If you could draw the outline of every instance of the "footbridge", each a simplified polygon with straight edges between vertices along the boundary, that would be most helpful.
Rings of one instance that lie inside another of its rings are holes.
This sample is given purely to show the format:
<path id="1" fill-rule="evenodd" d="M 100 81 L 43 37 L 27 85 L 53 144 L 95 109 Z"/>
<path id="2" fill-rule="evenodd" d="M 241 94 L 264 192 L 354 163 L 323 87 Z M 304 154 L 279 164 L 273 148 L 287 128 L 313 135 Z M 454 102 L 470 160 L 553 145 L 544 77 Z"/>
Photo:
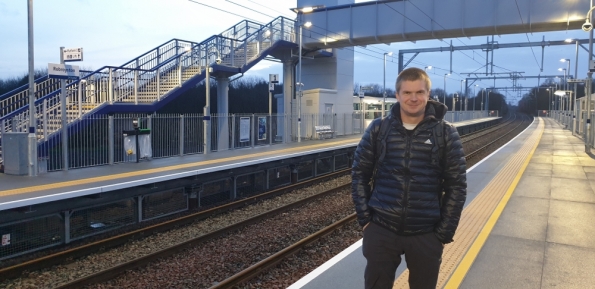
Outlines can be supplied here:
<path id="1" fill-rule="evenodd" d="M 60 94 L 60 82 L 45 76 L 36 80 L 35 109 L 37 124 L 29 125 L 28 86 L 21 87 L 0 97 L 0 141 L 5 132 L 27 132 L 29 127 L 35 127 L 39 144 L 68 131 L 62 125 L 64 117 L 69 127 L 94 114 L 155 112 L 184 92 L 206 78 L 208 66 L 210 75 L 218 81 L 218 113 L 228 113 L 227 88 L 231 78 L 241 75 L 267 56 L 282 61 L 284 90 L 281 102 L 284 114 L 296 115 L 296 103 L 290 96 L 295 95 L 295 67 L 298 60 L 297 50 L 299 37 L 303 39 L 304 56 L 318 51 L 331 52 L 316 54 L 325 56 L 323 60 L 309 57 L 302 60 L 300 75 L 302 88 L 306 90 L 303 98 L 298 98 L 302 107 L 311 107 L 312 112 L 343 113 L 352 110 L 353 76 L 353 51 L 340 48 L 373 44 L 472 36 L 580 29 L 589 8 L 588 1 L 551 0 L 458 0 L 374 1 L 356 4 L 351 0 L 297 0 L 298 7 L 318 5 L 312 12 L 306 14 L 298 9 L 297 20 L 279 17 L 266 24 L 245 20 L 201 42 L 172 39 L 120 66 L 105 66 L 97 70 L 82 72 L 80 79 L 68 83 L 65 95 Z M 285 126 L 284 142 L 290 141 L 288 135 L 295 136 L 295 124 Z M 221 141 L 225 144 L 227 140 L 227 125 L 219 124 Z M 307 22 L 314 24 L 308 28 L 302 25 Z M 302 35 L 298 35 L 299 27 L 304 28 Z M 61 107 L 62 103 L 67 105 L 64 113 Z"/>

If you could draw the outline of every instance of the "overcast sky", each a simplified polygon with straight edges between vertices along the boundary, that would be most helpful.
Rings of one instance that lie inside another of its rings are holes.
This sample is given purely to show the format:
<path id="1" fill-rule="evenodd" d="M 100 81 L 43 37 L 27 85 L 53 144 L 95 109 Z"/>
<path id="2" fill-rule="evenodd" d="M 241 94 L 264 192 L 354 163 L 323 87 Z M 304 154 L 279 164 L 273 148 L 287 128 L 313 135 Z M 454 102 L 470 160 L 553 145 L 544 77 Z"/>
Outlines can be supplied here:
<path id="1" fill-rule="evenodd" d="M 218 34 L 246 18 L 266 23 L 274 19 L 223 0 L 194 0 L 229 12 L 224 12 L 185 0 L 36 0 L 34 4 L 35 68 L 47 68 L 47 63 L 59 63 L 59 47 L 73 48 L 84 47 L 84 62 L 72 63 L 84 69 L 94 70 L 105 65 L 118 66 L 174 38 L 200 42 L 212 35 Z M 0 0 L 0 78 L 19 77 L 24 75 L 28 69 L 27 18 L 27 0 Z M 540 71 L 542 47 L 505 49 L 496 50 L 494 54 L 495 73 L 521 71 L 525 76 L 548 75 L 563 75 L 557 68 L 566 68 L 566 63 L 559 62 L 562 57 L 571 59 L 570 73 L 574 74 L 575 45 L 545 47 L 543 72 Z M 450 38 L 442 41 L 434 40 L 373 45 L 365 48 L 355 47 L 355 82 L 362 84 L 375 83 L 382 84 L 383 74 L 383 53 L 393 51 L 395 57 L 399 49 L 413 49 L 449 46 Z M 485 52 L 468 50 L 453 53 L 453 75 L 446 78 L 446 90 L 450 93 L 460 90 L 463 73 L 476 72 L 485 72 Z M 436 53 L 421 53 L 409 65 L 423 68 L 430 65 L 435 68 L 428 71 L 432 78 L 434 88 L 444 88 L 444 74 L 449 72 L 450 52 Z M 562 40 L 569 38 L 587 39 L 589 34 L 580 30 L 558 32 L 495 36 L 494 40 L 500 43 L 534 42 Z M 296 6 L 297 0 L 231 0 L 237 3 L 274 17 L 285 16 L 293 19 L 296 15 L 288 9 Z M 250 70 L 247 75 L 268 78 L 269 73 L 282 73 L 280 64 L 268 61 L 262 61 Z M 388 59 L 386 69 L 387 88 L 392 86 L 398 73 L 397 57 Z M 585 78 L 588 60 L 586 51 L 579 47 L 578 78 Z M 451 39 L 454 46 L 481 44 L 486 43 L 486 37 Z M 497 87 L 512 87 L 512 80 L 500 80 L 495 83 Z M 518 85 L 537 86 L 537 79 L 519 81 Z M 475 83 L 482 87 L 491 87 L 495 82 L 485 80 Z M 520 94 L 501 91 L 513 102 Z M 408 54 L 405 61 L 414 55 Z"/>

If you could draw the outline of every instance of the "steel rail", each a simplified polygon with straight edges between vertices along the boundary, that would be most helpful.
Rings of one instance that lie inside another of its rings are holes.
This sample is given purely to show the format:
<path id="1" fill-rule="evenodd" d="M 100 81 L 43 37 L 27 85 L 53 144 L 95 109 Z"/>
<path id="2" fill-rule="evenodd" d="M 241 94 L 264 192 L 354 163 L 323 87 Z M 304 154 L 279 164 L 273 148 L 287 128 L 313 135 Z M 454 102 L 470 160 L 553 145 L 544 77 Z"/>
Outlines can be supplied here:
<path id="1" fill-rule="evenodd" d="M 262 272 L 278 264 L 288 257 L 292 256 L 306 246 L 330 234 L 336 230 L 342 227 L 346 224 L 356 219 L 356 213 L 352 213 L 346 217 L 324 228 L 313 234 L 278 252 L 253 265 L 242 271 L 228 278 L 209 288 L 210 289 L 218 289 L 231 288 L 258 275 Z"/>
<path id="2" fill-rule="evenodd" d="M 221 206 L 144 228 L 68 250 L 6 268 L 0 269 L 0 275 L 10 278 L 18 277 L 23 271 L 31 271 L 62 263 L 66 260 L 84 256 L 102 249 L 115 247 L 135 238 L 145 237 L 155 233 L 169 230 L 174 227 L 210 217 L 210 216 L 238 208 L 279 195 L 285 192 L 296 189 L 350 172 L 349 168 L 303 182 L 237 201 Z M 229 232 L 260 221 L 264 219 L 304 204 L 318 198 L 340 190 L 349 188 L 350 182 L 327 191 L 312 196 L 299 201 L 256 216 L 224 228 L 178 244 L 170 247 L 99 272 L 78 279 L 55 288 L 78 288 L 82 286 L 112 279 L 125 271 L 144 266 L 160 258 L 170 256 L 184 249 L 204 242 L 223 235 Z M 250 267 L 260 268 L 261 272 L 264 265 L 256 264 Z M 330 234 L 323 228 L 324 235 Z M 354 214 L 346 218 L 354 218 Z M 298 249 L 291 249 L 295 253 Z M 291 254 L 285 251 L 284 255 Z M 309 237 L 303 240 L 310 240 Z M 466 156 L 467 160 L 471 156 Z"/>
<path id="3" fill-rule="evenodd" d="M 115 266 L 80 278 L 54 288 L 57 289 L 71 289 L 82 288 L 87 285 L 101 282 L 113 279 L 126 271 L 142 267 L 152 262 L 162 258 L 168 257 L 181 251 L 187 248 L 192 247 L 205 242 L 224 235 L 228 233 L 258 222 L 269 217 L 280 214 L 292 209 L 308 203 L 314 200 L 342 190 L 348 189 L 351 183 L 348 183 L 303 199 L 298 201 L 261 214 L 204 235 L 173 245 L 169 247 L 155 252 Z"/>
<path id="4" fill-rule="evenodd" d="M 473 158 L 481 152 L 485 150 L 493 144 L 505 137 L 507 135 L 513 132 L 525 122 L 525 118 L 523 118 L 515 127 L 499 137 L 493 140 L 472 152 L 467 154 L 465 158 L 467 159 L 465 160 L 469 160 Z"/>
<path id="5" fill-rule="evenodd" d="M 157 233 L 164 232 L 176 227 L 236 209 L 281 195 L 287 192 L 308 186 L 349 173 L 352 169 L 348 168 L 343 170 L 338 171 L 318 177 L 260 194 L 202 211 L 194 213 L 174 219 L 128 232 L 120 235 L 111 237 L 90 243 L 74 248 L 52 254 L 4 268 L 0 269 L 0 276 L 4 279 L 11 279 L 16 278 L 26 271 L 30 272 L 60 264 L 70 260 L 86 256 L 99 251 L 116 247 L 121 245 L 131 240 L 139 239 L 147 237 Z"/>
<path id="6" fill-rule="evenodd" d="M 478 138 L 485 135 L 489 134 L 494 131 L 500 128 L 504 127 L 508 125 L 516 119 L 516 113 L 513 120 L 513 116 L 509 114 L 508 118 L 501 122 L 493 126 L 488 127 L 480 130 L 475 131 L 472 133 L 461 136 L 461 140 L 464 142 L 467 142 Z"/>
<path id="7" fill-rule="evenodd" d="M 298 252 L 306 246 L 320 239 L 345 225 L 345 224 L 356 219 L 356 214 L 354 213 L 315 233 L 280 251 L 238 273 L 228 278 L 209 288 L 210 289 L 222 289 L 231 288 L 251 279 L 266 270 L 275 266 L 282 261 Z M 498 140 L 504 137 L 518 128 L 522 122 L 510 131 L 497 139 Z M 486 148 L 495 142 L 494 140 L 482 148 Z"/>

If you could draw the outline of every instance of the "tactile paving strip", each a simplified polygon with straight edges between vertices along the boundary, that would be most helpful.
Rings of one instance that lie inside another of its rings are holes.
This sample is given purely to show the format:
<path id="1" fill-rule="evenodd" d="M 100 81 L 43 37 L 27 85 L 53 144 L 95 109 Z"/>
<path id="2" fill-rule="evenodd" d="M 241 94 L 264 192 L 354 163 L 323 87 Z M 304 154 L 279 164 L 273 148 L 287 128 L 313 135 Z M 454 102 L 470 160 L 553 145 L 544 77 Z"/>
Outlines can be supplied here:
<path id="1" fill-rule="evenodd" d="M 463 211 L 457 231 L 454 237 L 454 242 L 445 246 L 438 281 L 437 288 L 457 288 L 463 279 L 487 238 L 514 190 L 541 138 L 544 128 L 543 120 L 539 119 L 538 127 L 519 150 L 512 156 L 508 162 L 500 171 Z M 405 270 L 395 281 L 392 289 L 409 288 L 408 283 L 409 271 Z"/>

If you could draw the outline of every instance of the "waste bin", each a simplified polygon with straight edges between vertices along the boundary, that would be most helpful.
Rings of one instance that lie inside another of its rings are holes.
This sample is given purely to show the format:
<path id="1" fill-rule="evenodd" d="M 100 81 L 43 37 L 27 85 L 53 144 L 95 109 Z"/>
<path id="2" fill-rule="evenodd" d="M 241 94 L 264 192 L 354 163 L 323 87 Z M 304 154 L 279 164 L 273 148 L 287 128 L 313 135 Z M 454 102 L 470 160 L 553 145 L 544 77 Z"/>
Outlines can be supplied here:
<path id="1" fill-rule="evenodd" d="M 141 158 L 146 158 L 148 159 L 152 157 L 152 151 L 150 137 L 150 129 L 136 129 L 134 130 L 127 130 L 123 131 L 124 141 L 124 146 L 125 152 L 127 156 L 136 155 L 136 159 L 137 163 Z"/>
<path id="2" fill-rule="evenodd" d="M 28 175 L 28 133 L 22 132 L 7 132 L 3 134 L 2 144 L 4 169 L 4 174 L 15 175 Z"/>

